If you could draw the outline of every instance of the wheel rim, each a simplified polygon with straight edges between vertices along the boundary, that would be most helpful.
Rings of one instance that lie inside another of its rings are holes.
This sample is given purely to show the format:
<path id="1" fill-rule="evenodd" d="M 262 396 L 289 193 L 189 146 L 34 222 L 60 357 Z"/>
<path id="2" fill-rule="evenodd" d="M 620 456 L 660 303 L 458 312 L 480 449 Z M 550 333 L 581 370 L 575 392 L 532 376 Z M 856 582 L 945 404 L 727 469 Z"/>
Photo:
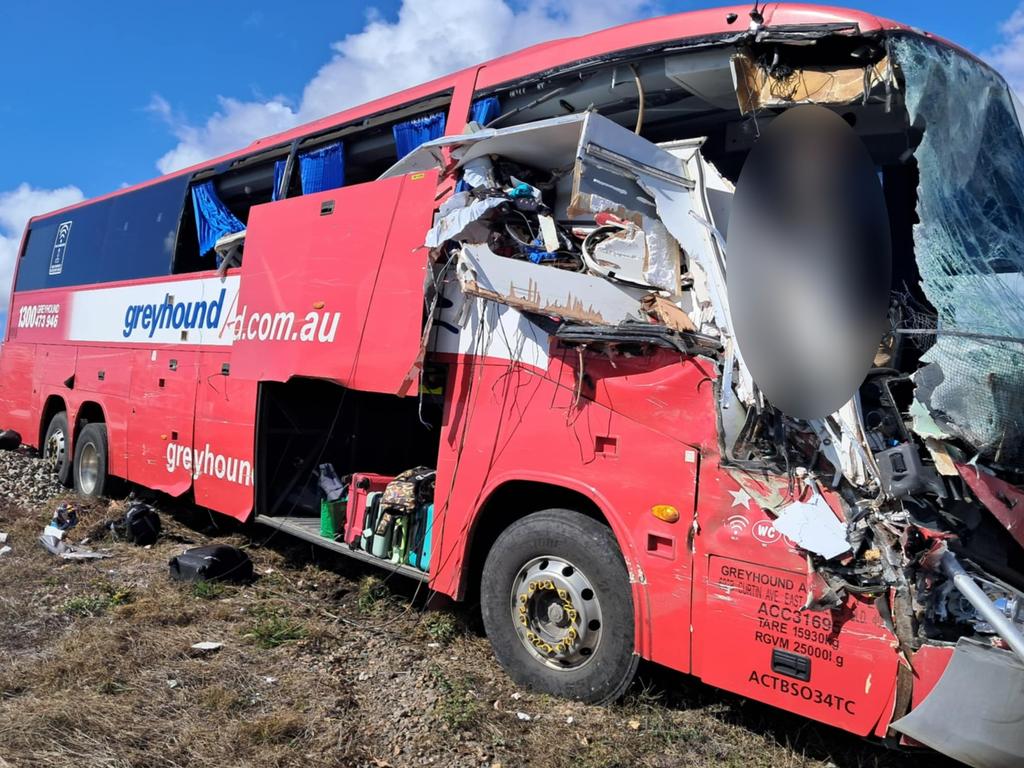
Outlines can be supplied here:
<path id="1" fill-rule="evenodd" d="M 99 454 L 95 447 L 92 443 L 85 443 L 81 448 L 81 455 L 79 461 L 78 477 L 80 490 L 87 495 L 91 495 L 96 488 L 99 476 Z"/>
<path id="2" fill-rule="evenodd" d="M 576 669 L 588 663 L 598 648 L 603 630 L 603 620 L 598 593 L 585 573 L 565 559 L 553 556 L 542 556 L 531 560 L 521 568 L 513 582 L 511 598 L 511 609 L 513 624 L 522 643 L 533 656 L 548 666 L 559 670 Z"/>
<path id="3" fill-rule="evenodd" d="M 66 453 L 66 439 L 63 430 L 57 429 L 52 432 L 48 438 L 44 449 L 43 458 L 51 469 L 56 472 L 65 459 Z"/>

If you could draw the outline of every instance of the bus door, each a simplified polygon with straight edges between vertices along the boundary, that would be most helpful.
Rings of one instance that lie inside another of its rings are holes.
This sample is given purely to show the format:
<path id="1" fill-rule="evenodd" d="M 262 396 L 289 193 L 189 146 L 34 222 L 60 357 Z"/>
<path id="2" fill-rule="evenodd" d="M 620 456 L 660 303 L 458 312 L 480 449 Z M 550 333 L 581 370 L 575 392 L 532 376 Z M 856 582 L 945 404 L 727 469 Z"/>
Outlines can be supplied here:
<path id="1" fill-rule="evenodd" d="M 194 497 L 197 504 L 244 520 L 253 508 L 253 459 L 257 385 L 254 381 L 241 378 L 231 368 L 230 347 L 220 347 L 215 350 L 200 351 L 196 397 L 192 468 Z"/>
<path id="2" fill-rule="evenodd" d="M 130 406 L 128 420 L 128 444 L 133 447 L 128 456 L 128 480 L 176 496 L 186 492 L 192 486 L 193 433 L 199 352 L 179 349 L 157 348 L 135 351 L 130 388 Z"/>
<path id="3" fill-rule="evenodd" d="M 423 329 L 424 287 L 429 259 L 422 240 L 432 224 L 439 175 L 434 171 L 353 185 L 254 207 L 250 212 L 237 306 L 229 322 L 233 324 L 232 374 L 259 381 L 286 381 L 293 377 L 315 377 L 333 380 L 349 388 L 384 393 L 415 392 L 416 377 L 409 374 L 419 354 Z"/>

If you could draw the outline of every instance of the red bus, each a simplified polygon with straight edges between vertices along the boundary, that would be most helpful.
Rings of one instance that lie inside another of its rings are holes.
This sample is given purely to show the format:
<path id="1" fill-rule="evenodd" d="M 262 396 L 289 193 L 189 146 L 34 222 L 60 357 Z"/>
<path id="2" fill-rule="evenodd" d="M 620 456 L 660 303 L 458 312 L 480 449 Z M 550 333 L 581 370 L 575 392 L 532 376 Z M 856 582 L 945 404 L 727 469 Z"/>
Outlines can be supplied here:
<path id="1" fill-rule="evenodd" d="M 517 682 L 555 694 L 599 703 L 623 694 L 641 657 L 741 695 L 890 744 L 926 745 L 975 766 L 1019 766 L 1024 760 L 1024 539 L 1021 340 L 1024 336 L 1024 159 L 1019 104 L 998 73 L 948 42 L 863 12 L 783 3 L 688 12 L 538 45 L 268 138 L 203 164 L 30 220 L 22 241 L 0 365 L 0 421 L 51 460 L 62 482 L 95 496 L 119 480 L 151 488 L 241 520 L 251 519 L 412 578 L 453 599 L 477 598 L 498 660 Z M 847 404 L 820 418 L 794 418 L 771 404 L 739 351 L 725 278 L 731 208 L 745 160 L 774 121 L 812 104 L 842 118 L 865 146 L 884 198 L 891 240 L 893 292 L 872 367 Z"/>

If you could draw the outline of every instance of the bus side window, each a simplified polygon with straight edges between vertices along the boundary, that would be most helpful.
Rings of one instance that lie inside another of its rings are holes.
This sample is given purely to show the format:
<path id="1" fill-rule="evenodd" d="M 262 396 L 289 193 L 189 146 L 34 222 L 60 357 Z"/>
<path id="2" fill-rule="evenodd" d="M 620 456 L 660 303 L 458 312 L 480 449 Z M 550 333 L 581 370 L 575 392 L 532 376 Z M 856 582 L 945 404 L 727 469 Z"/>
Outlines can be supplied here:
<path id="1" fill-rule="evenodd" d="M 244 160 L 221 174 L 194 179 L 189 188 L 179 226 L 174 262 L 174 273 L 209 270 L 240 265 L 249 213 L 252 206 L 271 202 L 273 196 L 275 160 L 246 164 Z"/>
<path id="2" fill-rule="evenodd" d="M 378 115 L 362 119 L 357 123 L 339 126 L 234 162 L 228 169 L 216 174 L 201 174 L 192 181 L 178 229 L 173 272 L 178 273 L 216 269 L 241 265 L 248 214 L 252 206 L 374 181 L 399 159 L 421 143 L 443 135 L 448 121 L 452 92 L 448 91 Z"/>

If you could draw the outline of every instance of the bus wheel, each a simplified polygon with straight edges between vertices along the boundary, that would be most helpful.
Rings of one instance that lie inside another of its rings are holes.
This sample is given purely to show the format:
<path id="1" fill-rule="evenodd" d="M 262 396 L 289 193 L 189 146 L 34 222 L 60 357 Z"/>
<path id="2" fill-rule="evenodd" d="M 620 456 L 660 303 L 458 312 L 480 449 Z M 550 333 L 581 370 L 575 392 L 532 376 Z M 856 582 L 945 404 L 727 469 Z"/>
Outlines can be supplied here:
<path id="1" fill-rule="evenodd" d="M 105 424 L 101 423 L 91 423 L 84 426 L 76 441 L 73 472 L 75 489 L 81 496 L 98 497 L 103 495 L 107 484 L 108 448 L 107 434 Z"/>
<path id="2" fill-rule="evenodd" d="M 634 610 L 627 570 L 614 535 L 605 525 L 572 510 L 552 509 L 532 514 L 512 524 L 500 535 L 487 556 L 482 575 L 481 607 L 484 624 L 498 661 L 518 684 L 555 695 L 590 702 L 604 702 L 619 698 L 631 682 L 640 658 L 634 654 Z"/>
<path id="3" fill-rule="evenodd" d="M 72 459 L 68 452 L 69 442 L 68 422 L 66 412 L 60 411 L 53 416 L 48 425 L 42 447 L 42 458 L 48 463 L 55 473 L 59 482 L 66 487 L 72 487 Z"/>

